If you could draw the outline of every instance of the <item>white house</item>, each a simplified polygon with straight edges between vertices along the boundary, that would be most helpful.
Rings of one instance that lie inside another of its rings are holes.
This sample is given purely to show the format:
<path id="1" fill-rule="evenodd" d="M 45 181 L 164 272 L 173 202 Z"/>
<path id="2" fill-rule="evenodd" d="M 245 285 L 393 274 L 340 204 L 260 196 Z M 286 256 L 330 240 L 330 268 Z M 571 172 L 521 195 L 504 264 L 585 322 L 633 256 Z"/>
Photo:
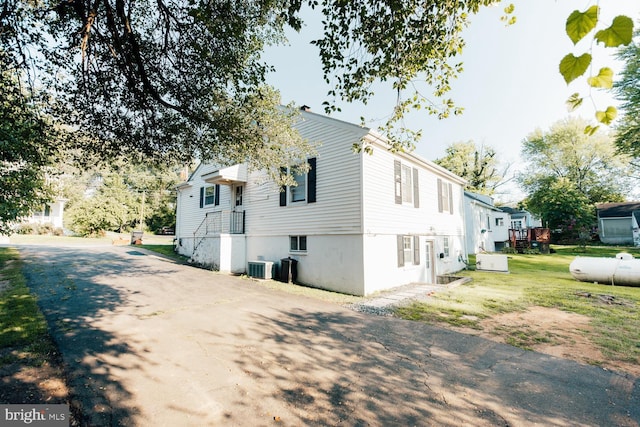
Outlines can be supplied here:
<path id="1" fill-rule="evenodd" d="M 414 154 L 389 152 L 383 137 L 369 129 L 303 110 L 296 126 L 306 140 L 320 143 L 316 157 L 308 160 L 311 169 L 308 174 L 295 176 L 298 186 L 280 189 L 261 172 L 248 172 L 245 164 L 221 168 L 202 163 L 187 181 L 178 186 L 176 239 L 178 251 L 197 262 L 225 272 L 245 273 L 255 261 L 272 261 L 277 265 L 279 260 L 289 258 L 297 261 L 297 281 L 312 286 L 355 295 L 362 295 L 412 282 L 436 282 L 438 276 L 464 269 L 465 242 L 464 235 L 463 190 L 464 180 L 441 167 Z M 351 146 L 362 141 L 373 149 L 373 154 L 354 153 Z"/>
<path id="2" fill-rule="evenodd" d="M 22 222 L 34 224 L 51 224 L 56 228 L 63 228 L 64 210 L 67 199 L 59 198 L 53 202 L 45 204 L 40 211 L 35 211 L 28 217 L 22 218 Z"/>
<path id="3" fill-rule="evenodd" d="M 529 211 L 524 210 L 505 206 L 501 206 L 501 210 L 509 214 L 511 218 L 510 228 L 514 230 L 525 230 L 538 227 L 542 227 L 542 223 L 541 219 L 534 217 Z"/>
<path id="4" fill-rule="evenodd" d="M 489 196 L 471 192 L 465 191 L 464 197 L 466 232 L 466 245 L 468 254 L 475 254 L 485 252 L 492 252 L 501 250 L 508 244 L 509 238 L 509 229 L 511 225 L 511 218 L 510 214 L 495 206 L 493 199 Z"/>

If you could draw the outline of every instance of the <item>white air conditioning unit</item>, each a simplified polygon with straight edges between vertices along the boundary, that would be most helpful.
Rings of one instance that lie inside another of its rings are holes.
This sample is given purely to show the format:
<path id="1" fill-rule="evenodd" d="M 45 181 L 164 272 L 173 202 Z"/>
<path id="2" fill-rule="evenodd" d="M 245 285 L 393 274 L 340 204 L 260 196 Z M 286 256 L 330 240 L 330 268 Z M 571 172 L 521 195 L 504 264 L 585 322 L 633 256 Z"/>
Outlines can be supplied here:
<path id="1" fill-rule="evenodd" d="M 508 272 L 508 260 L 506 255 L 494 254 L 476 254 L 476 270 L 481 271 L 489 271 Z"/>
<path id="2" fill-rule="evenodd" d="M 261 279 L 272 279 L 272 271 L 274 262 L 270 261 L 248 261 L 248 276 Z"/>

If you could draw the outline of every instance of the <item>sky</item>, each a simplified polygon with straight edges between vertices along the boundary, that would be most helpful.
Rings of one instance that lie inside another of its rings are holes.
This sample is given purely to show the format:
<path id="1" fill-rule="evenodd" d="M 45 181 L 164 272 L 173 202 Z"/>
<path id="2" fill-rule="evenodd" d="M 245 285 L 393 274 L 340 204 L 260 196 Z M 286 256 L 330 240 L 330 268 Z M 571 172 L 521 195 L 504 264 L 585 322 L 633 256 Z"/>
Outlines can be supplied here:
<path id="1" fill-rule="evenodd" d="M 624 66 L 613 58 L 616 49 L 606 49 L 591 43 L 593 32 L 575 46 L 565 34 L 565 21 L 573 10 L 583 11 L 596 2 L 587 0 L 515 0 L 516 25 L 506 26 L 500 19 L 508 2 L 480 10 L 479 14 L 471 17 L 471 26 L 462 34 L 467 46 L 459 59 L 464 63 L 464 71 L 452 84 L 453 89 L 448 95 L 465 110 L 462 115 L 439 120 L 423 111 L 413 113 L 404 121 L 410 128 L 422 130 L 422 139 L 417 145 L 415 153 L 432 161 L 444 156 L 446 148 L 455 142 L 472 141 L 495 149 L 502 164 L 511 163 L 513 172 L 522 166 L 521 141 L 537 128 L 548 130 L 552 124 L 569 116 L 581 116 L 591 120 L 595 113 L 595 107 L 603 110 L 609 105 L 617 105 L 617 101 L 607 91 L 591 90 L 594 102 L 585 100 L 584 106 L 569 115 L 564 102 L 574 92 L 589 93 L 583 77 L 567 85 L 558 71 L 558 63 L 568 52 L 578 56 L 593 47 L 593 73 L 606 66 L 618 71 Z M 330 87 L 324 82 L 317 49 L 308 42 L 319 36 L 322 28 L 314 19 L 312 14 L 307 14 L 307 26 L 299 33 L 289 32 L 289 45 L 269 48 L 263 58 L 275 66 L 276 70 L 267 81 L 280 90 L 283 103 L 293 102 L 297 105 L 309 105 L 314 112 L 324 113 L 322 104 Z M 390 88 L 380 86 L 368 104 L 340 104 L 342 111 L 330 114 L 334 118 L 358 124 L 361 116 L 366 118 L 368 127 L 375 128 L 383 124 L 395 105 L 396 95 Z M 633 18 L 635 23 L 640 19 L 640 0 L 600 0 L 601 12 L 599 28 L 605 28 L 616 15 L 624 14 Z"/>

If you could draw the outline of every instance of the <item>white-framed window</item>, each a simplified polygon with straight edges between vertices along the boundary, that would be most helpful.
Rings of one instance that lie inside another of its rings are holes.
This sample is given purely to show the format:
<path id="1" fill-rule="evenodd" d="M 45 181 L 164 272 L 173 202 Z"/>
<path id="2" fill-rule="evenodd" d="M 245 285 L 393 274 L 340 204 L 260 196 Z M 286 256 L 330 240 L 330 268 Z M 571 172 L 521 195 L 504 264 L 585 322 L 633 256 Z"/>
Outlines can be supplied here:
<path id="1" fill-rule="evenodd" d="M 215 201 L 215 186 L 208 186 L 204 188 L 204 206 L 213 205 L 214 205 Z"/>
<path id="2" fill-rule="evenodd" d="M 504 225 L 504 218 L 500 217 L 499 218 L 495 218 L 495 223 L 497 227 L 503 227 Z"/>
<path id="3" fill-rule="evenodd" d="M 511 223 L 511 228 L 517 230 L 519 230 L 523 228 L 522 225 L 522 221 L 520 220 L 512 220 Z"/>
<path id="4" fill-rule="evenodd" d="M 316 190 L 317 174 L 316 167 L 317 163 L 316 158 L 311 158 L 307 160 L 309 168 L 308 173 L 296 173 L 294 168 L 281 168 L 281 172 L 284 174 L 290 173 L 296 184 L 295 186 L 284 186 L 280 188 L 279 206 L 285 206 L 292 204 L 316 203 Z"/>
<path id="5" fill-rule="evenodd" d="M 405 266 L 407 264 L 413 264 L 413 241 L 412 236 L 403 236 L 404 259 Z"/>
<path id="6" fill-rule="evenodd" d="M 412 169 L 408 166 L 403 164 L 401 167 L 401 185 L 402 203 L 412 203 L 413 201 L 412 195 L 413 195 L 412 173 Z"/>
<path id="7" fill-rule="evenodd" d="M 452 184 L 442 180 L 443 179 L 437 179 L 438 206 L 439 212 L 445 212 L 453 214 L 453 201 Z"/>
<path id="8" fill-rule="evenodd" d="M 420 265 L 420 251 L 419 247 L 420 241 L 419 236 L 411 235 L 397 235 L 397 261 L 398 267 L 403 267 L 409 265 Z"/>
<path id="9" fill-rule="evenodd" d="M 443 240 L 443 252 L 445 257 L 448 258 L 450 255 L 450 244 L 449 239 L 448 237 L 444 237 Z"/>
<path id="10" fill-rule="evenodd" d="M 302 202 L 306 200 L 307 188 L 307 173 L 293 173 L 293 178 L 296 184 L 295 186 L 289 186 L 290 196 L 290 202 Z"/>
<path id="11" fill-rule="evenodd" d="M 290 251 L 295 252 L 306 252 L 307 250 L 307 236 L 302 236 L 298 235 L 300 236 L 290 236 Z"/>
<path id="12" fill-rule="evenodd" d="M 219 205 L 219 196 L 220 188 L 219 184 L 211 186 L 212 185 L 200 187 L 199 200 L 199 207 L 202 208 L 211 206 L 215 206 Z"/>
<path id="13" fill-rule="evenodd" d="M 401 162 L 400 160 L 394 160 L 394 196 L 395 204 L 413 205 L 413 207 L 418 208 L 420 207 L 419 200 L 419 170 Z"/>

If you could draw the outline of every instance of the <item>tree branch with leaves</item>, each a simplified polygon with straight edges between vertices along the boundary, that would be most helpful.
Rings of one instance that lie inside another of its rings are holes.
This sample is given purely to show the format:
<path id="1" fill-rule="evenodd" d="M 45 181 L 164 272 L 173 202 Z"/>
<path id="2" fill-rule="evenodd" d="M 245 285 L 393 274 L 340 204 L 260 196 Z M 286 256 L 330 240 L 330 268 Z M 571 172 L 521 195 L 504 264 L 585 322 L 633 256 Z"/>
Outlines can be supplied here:
<path id="1" fill-rule="evenodd" d="M 607 27 L 599 29 L 601 8 L 598 1 L 584 11 L 574 10 L 566 20 L 566 33 L 575 46 L 584 39 L 589 43 L 587 51 L 578 56 L 570 53 L 561 59 L 559 66 L 559 70 L 567 84 L 569 84 L 593 68 L 593 44 L 602 43 L 605 48 L 614 48 L 631 44 L 633 33 L 633 21 L 630 17 L 623 15 L 616 16 Z M 586 80 L 590 88 L 599 89 L 612 89 L 614 80 L 614 74 L 612 69 L 608 67 L 601 67 L 597 73 L 590 72 Z M 604 109 L 596 109 L 595 118 L 598 123 L 610 126 L 617 116 L 617 109 L 613 106 L 608 106 Z M 581 106 L 586 96 L 574 92 L 566 102 L 570 112 Z M 593 134 L 597 131 L 599 126 L 586 125 L 585 133 Z"/>

